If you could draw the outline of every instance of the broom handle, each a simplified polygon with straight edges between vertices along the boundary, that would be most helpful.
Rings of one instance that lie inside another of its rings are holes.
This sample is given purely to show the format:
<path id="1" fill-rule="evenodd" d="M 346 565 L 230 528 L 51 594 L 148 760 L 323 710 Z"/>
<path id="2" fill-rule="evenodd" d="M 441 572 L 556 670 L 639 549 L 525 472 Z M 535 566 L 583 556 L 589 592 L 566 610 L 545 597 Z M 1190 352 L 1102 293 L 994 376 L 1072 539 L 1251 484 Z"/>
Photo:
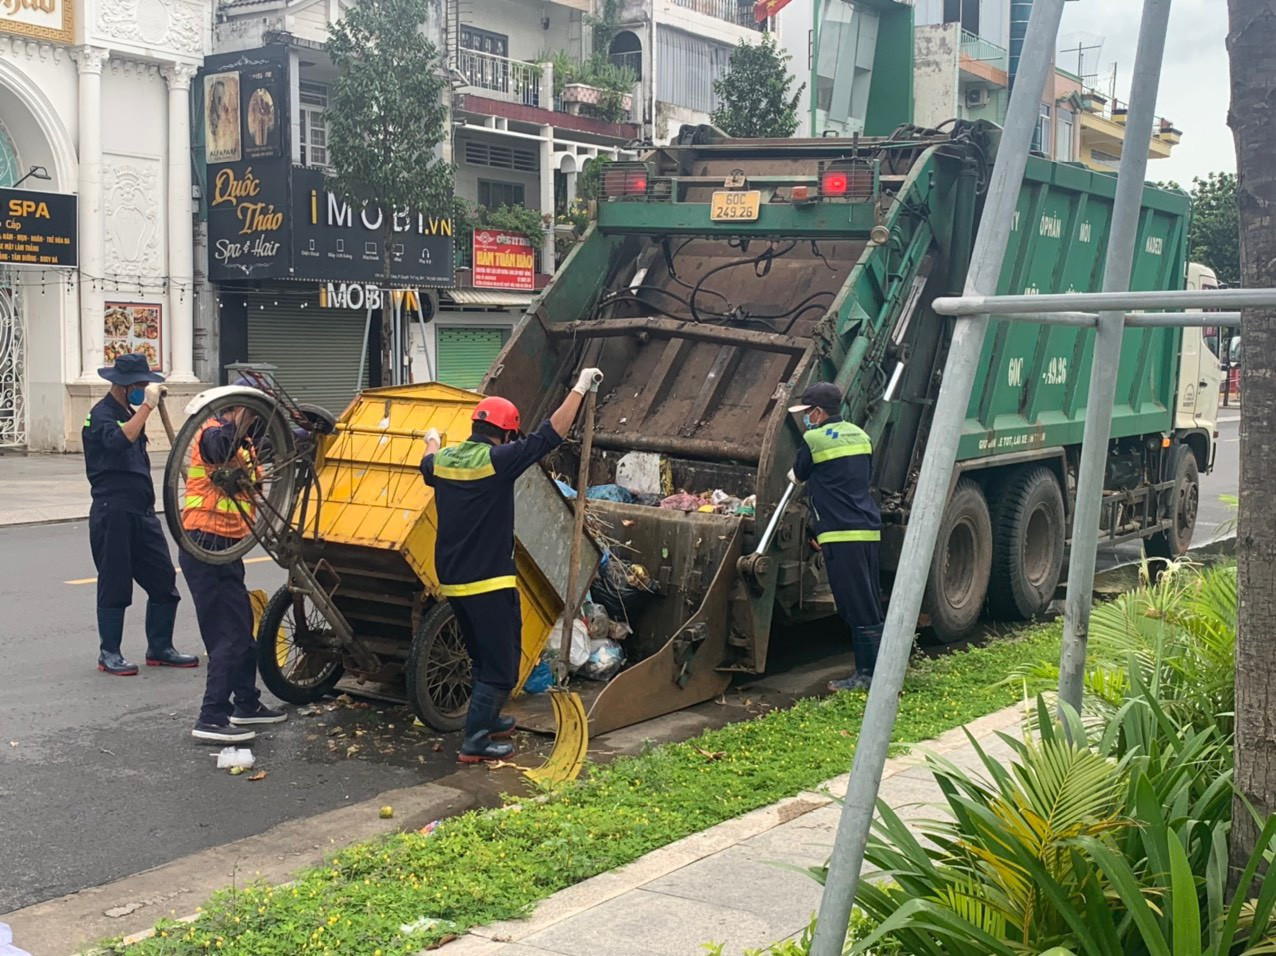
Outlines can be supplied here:
<path id="1" fill-rule="evenodd" d="M 569 665 L 570 646 L 574 620 L 583 598 L 583 594 L 577 595 L 577 581 L 584 534 L 585 506 L 594 433 L 596 392 L 592 390 L 585 393 L 585 410 L 580 463 L 575 504 L 573 535 L 570 553 L 559 661 L 560 680 L 565 682 Z"/>

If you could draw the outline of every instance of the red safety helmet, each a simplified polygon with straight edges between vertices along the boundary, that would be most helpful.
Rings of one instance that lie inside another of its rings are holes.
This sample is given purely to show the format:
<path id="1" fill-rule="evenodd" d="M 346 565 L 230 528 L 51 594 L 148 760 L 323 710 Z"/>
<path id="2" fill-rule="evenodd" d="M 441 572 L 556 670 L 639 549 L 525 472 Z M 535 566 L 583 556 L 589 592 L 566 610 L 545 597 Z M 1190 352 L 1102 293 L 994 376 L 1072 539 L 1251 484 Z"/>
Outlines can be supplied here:
<path id="1" fill-rule="evenodd" d="M 513 403 L 502 397 L 492 396 L 485 398 L 476 406 L 472 415 L 472 420 L 478 422 L 485 422 L 505 431 L 518 431 L 520 427 L 520 416 L 517 408 Z"/>

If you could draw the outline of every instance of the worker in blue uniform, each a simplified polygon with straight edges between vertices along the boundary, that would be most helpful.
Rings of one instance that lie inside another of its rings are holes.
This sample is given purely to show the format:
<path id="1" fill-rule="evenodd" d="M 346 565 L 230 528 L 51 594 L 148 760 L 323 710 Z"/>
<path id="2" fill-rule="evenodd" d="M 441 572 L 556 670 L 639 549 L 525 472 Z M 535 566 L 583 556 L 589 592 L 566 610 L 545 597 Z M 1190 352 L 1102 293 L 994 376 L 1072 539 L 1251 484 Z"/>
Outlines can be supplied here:
<path id="1" fill-rule="evenodd" d="M 814 519 L 815 546 L 821 551 L 838 614 L 851 630 L 856 672 L 850 678 L 829 682 L 829 690 L 864 690 L 869 687 L 881 642 L 883 626 L 879 574 L 880 511 L 871 493 L 871 442 L 865 431 L 841 418 L 842 394 L 836 385 L 821 381 L 807 388 L 790 412 L 803 415 L 803 437 L 790 478 L 806 484 Z"/>
<path id="2" fill-rule="evenodd" d="M 601 371 L 586 368 L 560 407 L 532 433 L 521 438 L 518 408 L 502 397 L 487 397 L 475 407 L 471 433 L 467 440 L 442 449 L 438 432 L 432 428 L 426 435 L 427 450 L 420 467 L 426 484 L 434 488 L 438 522 L 435 563 L 441 589 L 456 616 L 472 665 L 472 693 L 458 759 L 465 764 L 507 758 L 514 750 L 508 742 L 516 722 L 500 712 L 518 681 L 522 625 L 514 556 L 515 480 L 563 441 L 577 415 L 584 395 L 601 380 Z"/>
<path id="3" fill-rule="evenodd" d="M 99 375 L 112 384 L 109 393 L 92 407 L 82 429 L 82 446 L 92 498 L 89 520 L 90 547 L 97 572 L 97 622 L 100 648 L 98 670 L 114 676 L 136 676 L 139 668 L 122 656 L 121 648 L 126 609 L 131 605 L 134 580 L 146 591 L 148 597 L 145 614 L 146 662 L 149 666 L 197 667 L 199 658 L 175 651 L 172 640 L 180 595 L 175 586 L 175 573 L 168 546 L 155 512 L 155 497 L 144 425 L 161 400 L 163 376 L 152 371 L 145 355 L 126 353 L 111 366 L 99 369 Z"/>

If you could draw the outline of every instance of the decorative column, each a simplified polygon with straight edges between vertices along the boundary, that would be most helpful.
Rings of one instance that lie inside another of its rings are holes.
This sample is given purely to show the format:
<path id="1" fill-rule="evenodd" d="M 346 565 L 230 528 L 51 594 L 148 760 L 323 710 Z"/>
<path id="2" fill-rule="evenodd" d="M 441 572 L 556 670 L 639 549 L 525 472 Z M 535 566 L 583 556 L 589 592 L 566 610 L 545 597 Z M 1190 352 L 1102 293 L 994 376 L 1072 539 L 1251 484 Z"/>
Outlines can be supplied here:
<path id="1" fill-rule="evenodd" d="M 105 262 L 105 240 L 103 204 L 102 145 L 101 129 L 102 103 L 101 86 L 103 68 L 110 54 L 107 49 L 83 45 L 71 52 L 78 68 L 78 216 L 80 343 L 80 382 L 101 383 L 96 371 L 104 364 L 104 327 L 103 302 Z"/>
<path id="2" fill-rule="evenodd" d="M 192 202 L 190 112 L 189 99 L 190 83 L 198 68 L 188 64 L 175 64 L 161 70 L 168 86 L 168 191 L 167 248 L 171 339 L 169 345 L 171 360 L 167 377 L 170 382 L 181 383 L 198 381 L 193 372 L 194 315 L 193 208 Z"/>

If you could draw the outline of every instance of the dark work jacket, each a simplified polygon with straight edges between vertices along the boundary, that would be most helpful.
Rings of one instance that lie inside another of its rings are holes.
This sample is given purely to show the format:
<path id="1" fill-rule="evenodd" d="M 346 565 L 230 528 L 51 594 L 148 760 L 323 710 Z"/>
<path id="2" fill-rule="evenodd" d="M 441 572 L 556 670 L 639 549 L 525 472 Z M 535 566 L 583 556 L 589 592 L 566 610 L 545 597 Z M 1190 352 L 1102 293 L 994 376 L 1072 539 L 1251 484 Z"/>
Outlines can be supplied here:
<path id="1" fill-rule="evenodd" d="M 822 545 L 842 541 L 880 541 L 881 518 L 879 509 L 870 492 L 872 451 L 870 438 L 861 428 L 835 417 L 803 433 L 803 444 L 798 449 L 793 471 L 799 481 L 805 481 L 815 517 L 816 540 Z"/>
<path id="2" fill-rule="evenodd" d="M 155 497 L 149 457 L 146 449 L 147 439 L 144 431 L 132 442 L 123 434 L 122 426 L 132 418 L 134 411 L 108 394 L 92 407 L 81 431 L 86 471 L 94 502 L 108 502 L 113 506 L 130 513 L 144 514 L 154 509 Z"/>
<path id="3" fill-rule="evenodd" d="M 445 597 L 464 597 L 516 586 L 514 554 L 514 483 L 521 474 L 563 442 L 547 420 L 526 438 L 496 446 L 484 437 L 473 435 L 465 442 L 444 448 L 423 458 L 420 468 L 426 484 L 434 488 L 438 527 L 435 550 L 436 571 Z"/>

